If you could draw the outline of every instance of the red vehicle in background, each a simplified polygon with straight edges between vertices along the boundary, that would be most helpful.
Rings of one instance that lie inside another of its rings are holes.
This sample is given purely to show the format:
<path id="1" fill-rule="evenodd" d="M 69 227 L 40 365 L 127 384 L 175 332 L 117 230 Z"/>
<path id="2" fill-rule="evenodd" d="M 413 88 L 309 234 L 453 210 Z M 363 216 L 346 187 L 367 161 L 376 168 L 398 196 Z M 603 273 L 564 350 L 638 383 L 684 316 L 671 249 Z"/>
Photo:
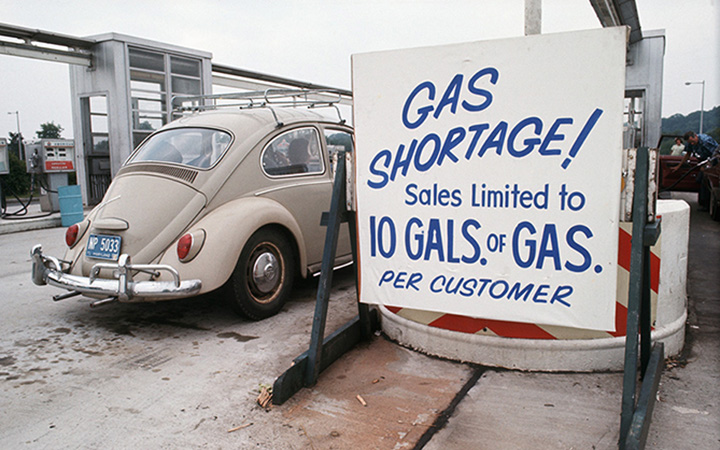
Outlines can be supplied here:
<path id="1" fill-rule="evenodd" d="M 675 191 L 698 192 L 700 184 L 696 181 L 696 177 L 699 170 L 698 166 L 699 160 L 693 156 L 678 170 L 673 172 L 674 168 L 679 165 L 683 158 L 682 155 L 675 156 L 671 155 L 660 155 L 659 167 L 660 191 Z"/>
<path id="2" fill-rule="evenodd" d="M 699 195 L 700 206 L 709 210 L 711 216 L 715 221 L 720 221 L 720 166 L 716 155 L 703 161 L 692 155 L 679 169 L 674 170 L 683 159 L 683 155 L 659 155 L 659 175 L 660 193 L 673 191 L 698 192 L 705 190 L 709 195 Z M 665 140 L 673 140 L 679 136 L 671 135 L 663 135 L 658 143 L 658 149 Z M 701 182 L 698 182 L 698 174 L 703 173 Z"/>

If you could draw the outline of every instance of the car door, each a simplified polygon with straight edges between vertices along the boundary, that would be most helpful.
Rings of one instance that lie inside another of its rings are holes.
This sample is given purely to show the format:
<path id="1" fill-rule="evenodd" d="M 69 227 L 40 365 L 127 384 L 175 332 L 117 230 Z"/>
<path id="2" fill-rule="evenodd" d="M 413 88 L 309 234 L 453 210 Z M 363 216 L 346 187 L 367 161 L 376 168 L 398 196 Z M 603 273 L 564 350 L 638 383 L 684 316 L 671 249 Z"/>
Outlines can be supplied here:
<path id="1" fill-rule="evenodd" d="M 320 138 L 320 130 L 313 126 L 300 126 L 283 132 L 271 140 L 264 148 L 260 157 L 263 173 L 278 182 L 275 187 L 264 192 L 263 196 L 269 197 L 282 204 L 294 217 L 301 229 L 306 250 L 308 266 L 311 271 L 317 270 L 322 260 L 326 229 L 321 223 L 322 212 L 329 211 L 333 182 L 327 152 L 327 147 Z M 350 254 L 349 234 L 344 223 L 338 242 L 337 256 Z"/>

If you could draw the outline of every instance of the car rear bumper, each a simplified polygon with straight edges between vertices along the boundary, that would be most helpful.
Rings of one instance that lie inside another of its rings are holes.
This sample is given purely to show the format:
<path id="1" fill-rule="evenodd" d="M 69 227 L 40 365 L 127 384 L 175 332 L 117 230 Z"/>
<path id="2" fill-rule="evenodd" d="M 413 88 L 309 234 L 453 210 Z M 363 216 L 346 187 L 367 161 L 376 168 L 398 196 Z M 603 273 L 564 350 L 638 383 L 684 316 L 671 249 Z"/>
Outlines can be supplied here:
<path id="1" fill-rule="evenodd" d="M 181 280 L 177 271 L 172 266 L 155 264 L 131 264 L 129 256 L 125 254 L 121 255 L 117 263 L 98 263 L 93 266 L 90 277 L 86 277 L 70 274 L 63 271 L 63 264 L 68 264 L 52 256 L 43 255 L 41 245 L 36 245 L 31 252 L 33 262 L 32 269 L 32 280 L 37 285 L 50 285 L 62 288 L 78 293 L 93 296 L 103 296 L 125 302 L 148 300 L 158 300 L 187 297 L 198 294 L 202 286 L 201 280 Z M 172 276 L 174 281 L 159 281 L 155 280 L 137 281 L 133 280 L 133 274 L 139 272 L 150 273 L 157 277 L 162 272 L 169 272 Z M 96 277 L 102 269 L 112 270 L 115 278 L 111 279 Z"/>

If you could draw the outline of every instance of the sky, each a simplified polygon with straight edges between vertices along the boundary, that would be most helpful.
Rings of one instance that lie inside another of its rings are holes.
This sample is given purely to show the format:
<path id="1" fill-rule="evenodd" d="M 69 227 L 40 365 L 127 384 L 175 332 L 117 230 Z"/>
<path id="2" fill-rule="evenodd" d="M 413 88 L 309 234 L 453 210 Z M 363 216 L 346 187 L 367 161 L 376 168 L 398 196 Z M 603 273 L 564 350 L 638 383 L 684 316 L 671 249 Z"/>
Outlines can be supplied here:
<path id="1" fill-rule="evenodd" d="M 524 35 L 524 0 L 137 0 L 109 1 L 105 0 L 0 0 L 0 23 L 83 37 L 114 32 L 213 53 L 213 63 L 345 89 L 351 89 L 351 55 L 357 53 L 516 37 Z M 666 37 L 662 115 L 685 114 L 701 109 L 702 89 L 700 84 L 684 85 L 688 81 L 705 81 L 704 110 L 720 105 L 720 0 L 636 0 L 642 30 L 664 29 Z M 0 55 L 0 137 L 8 137 L 8 132 L 17 132 L 18 118 L 23 136 L 31 140 L 42 123 L 53 121 L 64 128 L 63 137 L 72 137 L 69 70 L 65 64 Z M 601 28 L 589 0 L 542 0 L 542 34 Z"/>

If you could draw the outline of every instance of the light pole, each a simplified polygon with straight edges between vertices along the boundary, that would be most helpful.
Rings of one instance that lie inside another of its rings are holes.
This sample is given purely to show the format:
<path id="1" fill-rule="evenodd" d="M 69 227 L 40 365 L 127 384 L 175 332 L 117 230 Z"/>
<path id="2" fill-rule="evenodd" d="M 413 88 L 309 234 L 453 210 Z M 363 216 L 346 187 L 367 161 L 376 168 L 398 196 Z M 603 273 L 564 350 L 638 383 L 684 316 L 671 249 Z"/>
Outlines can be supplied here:
<path id="1" fill-rule="evenodd" d="M 685 85 L 688 86 L 692 84 L 702 84 L 701 105 L 700 123 L 699 130 L 699 134 L 702 134 L 703 130 L 703 126 L 704 106 L 704 96 L 705 84 L 705 80 L 701 81 L 690 82 L 690 81 L 685 82 Z"/>
<path id="2" fill-rule="evenodd" d="M 14 114 L 16 115 L 17 125 L 17 136 L 18 152 L 18 156 L 20 160 L 24 160 L 24 154 L 22 146 L 22 137 L 20 129 L 19 111 L 18 111 L 6 113 L 10 115 Z"/>

